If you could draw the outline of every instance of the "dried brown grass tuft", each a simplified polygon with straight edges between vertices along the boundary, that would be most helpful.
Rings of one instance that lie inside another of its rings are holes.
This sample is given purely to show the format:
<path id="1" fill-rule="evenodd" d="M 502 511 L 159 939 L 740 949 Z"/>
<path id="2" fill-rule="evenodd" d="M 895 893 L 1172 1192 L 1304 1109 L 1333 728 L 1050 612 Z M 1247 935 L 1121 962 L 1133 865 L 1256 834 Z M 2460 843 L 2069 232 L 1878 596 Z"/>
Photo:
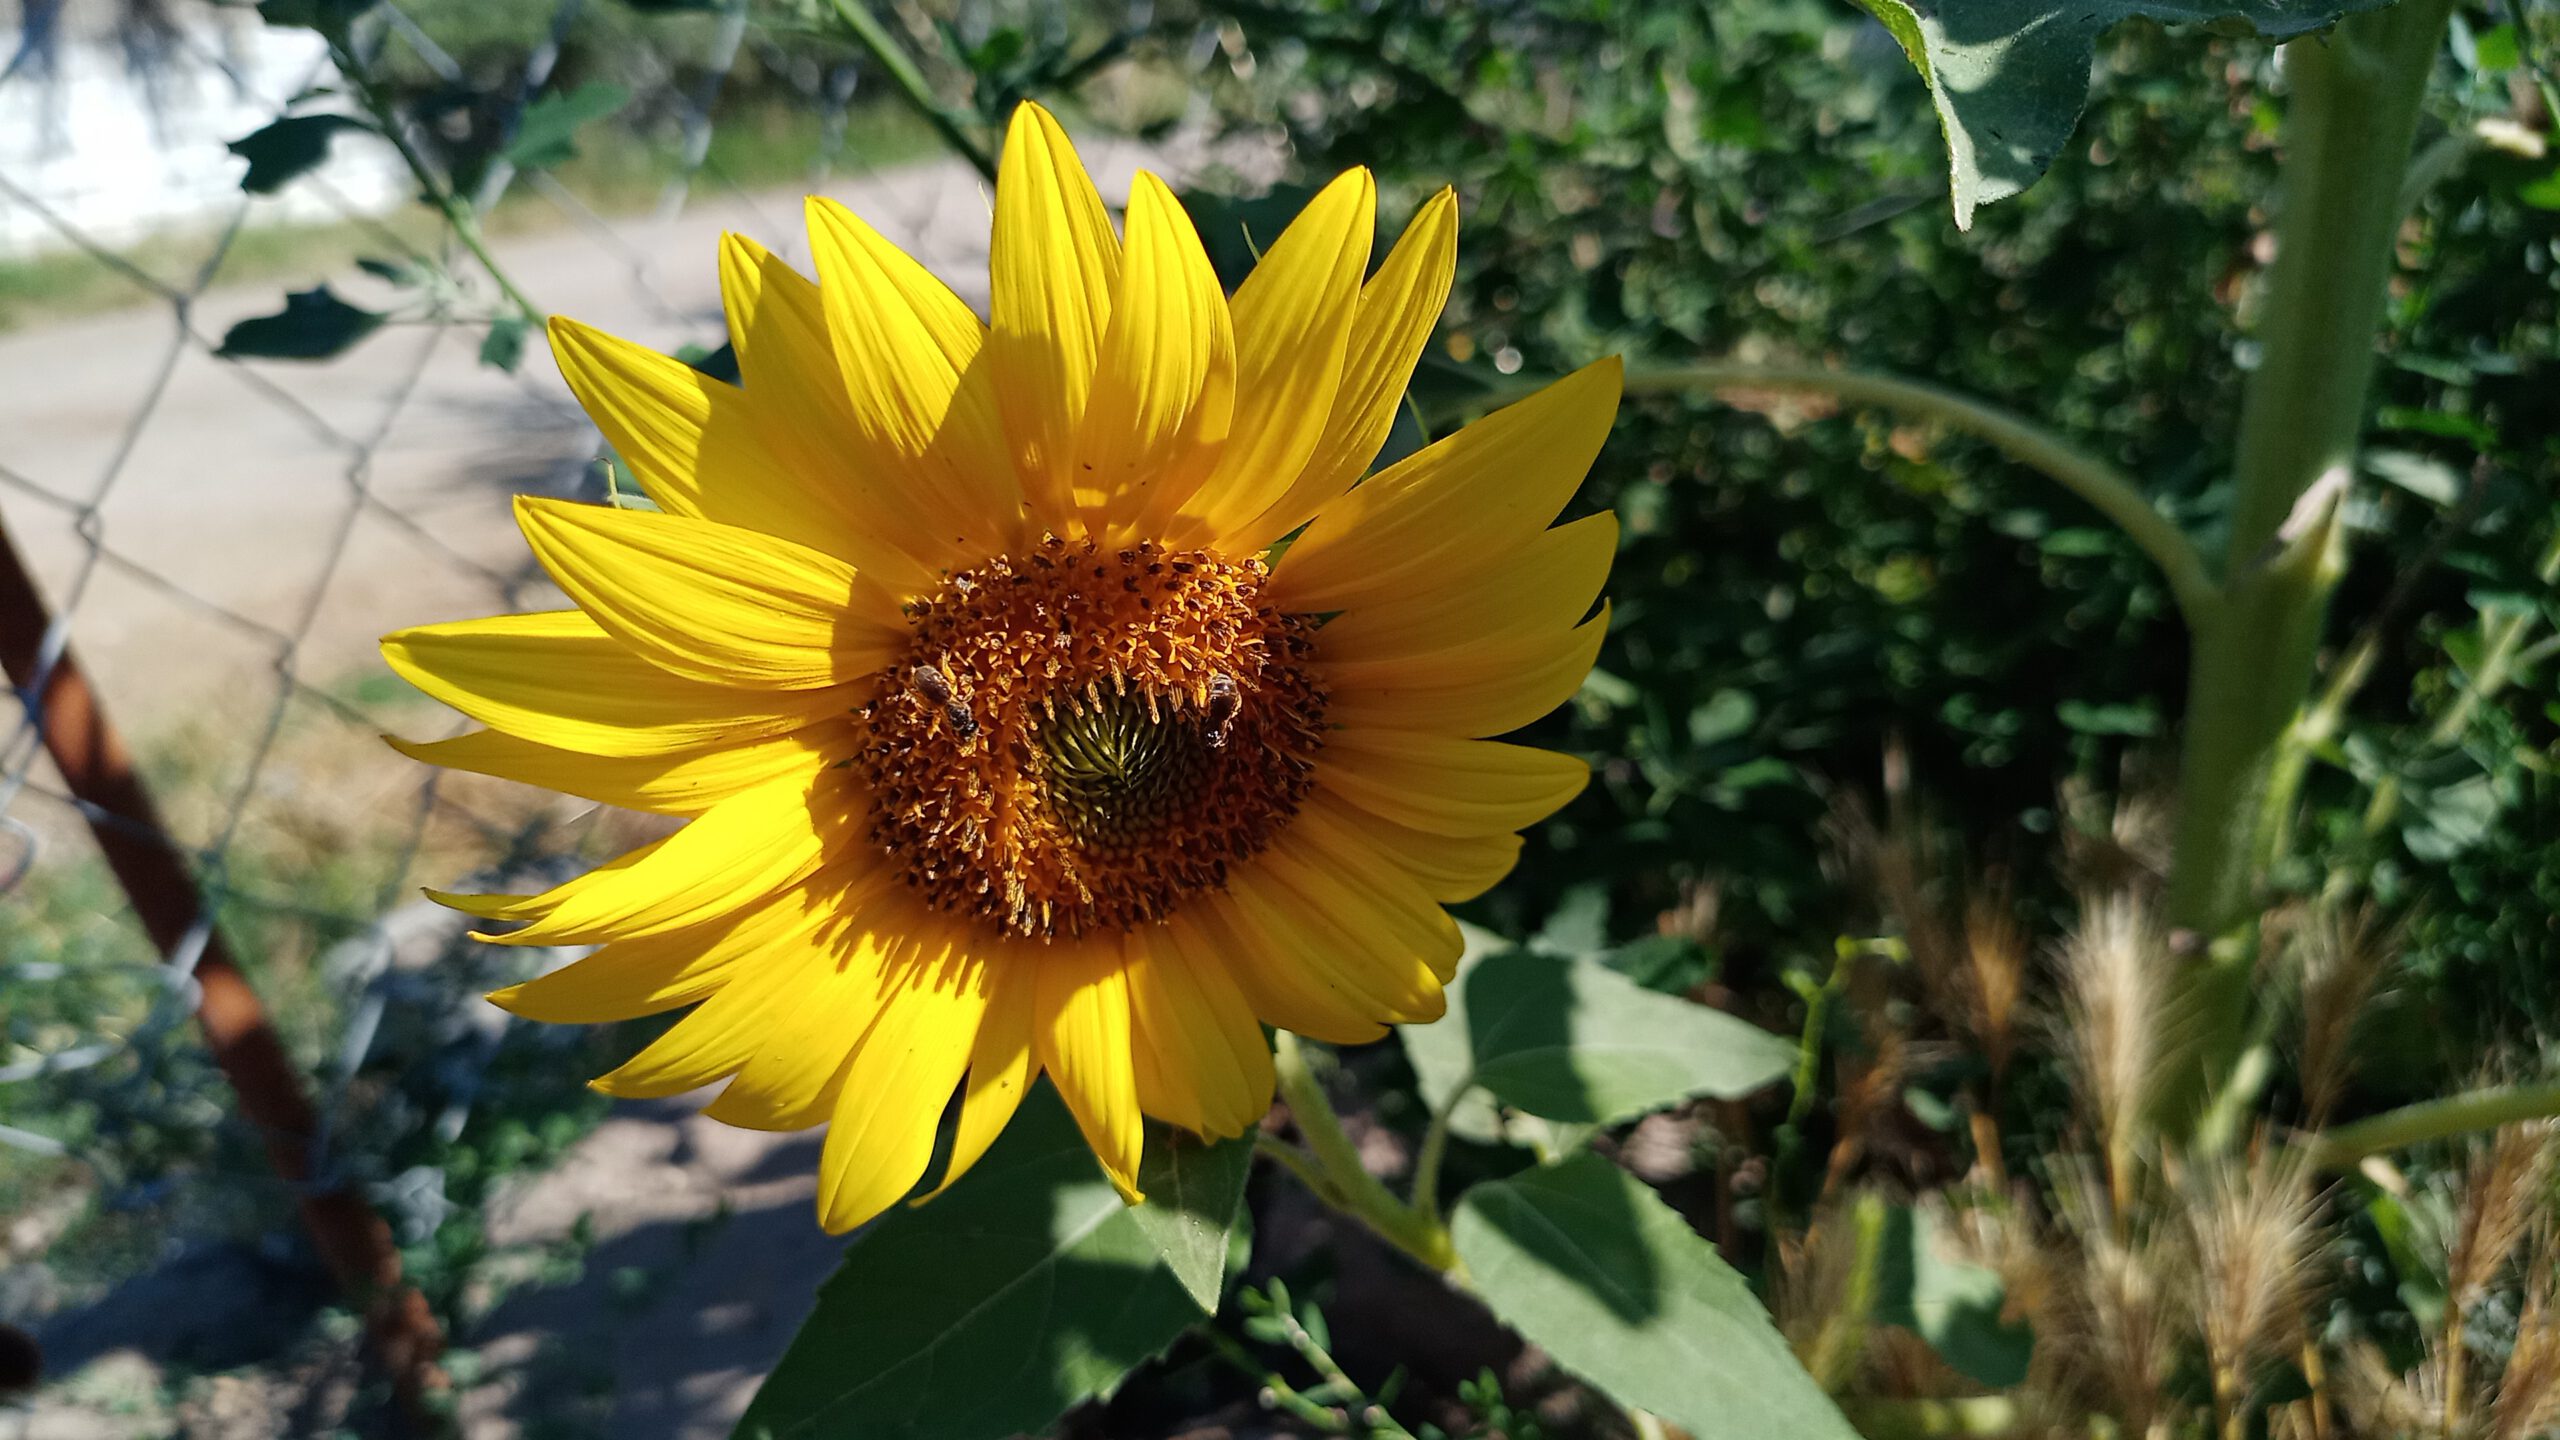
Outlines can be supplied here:
<path id="1" fill-rule="evenodd" d="M 2110 1203 L 2118 1214 L 2130 1213 L 2136 1167 L 2146 1134 L 2148 1112 L 2159 1082 L 2166 1016 L 2167 940 L 2145 904 L 2127 893 L 2098 897 L 2083 896 L 2081 921 L 2057 952 L 2061 997 L 2057 1041 L 2086 1117 L 2098 1132 L 2105 1161 Z"/>
<path id="2" fill-rule="evenodd" d="M 2396 934 L 2379 922 L 2369 908 L 2350 909 L 2325 903 L 2314 910 L 2296 932 L 2289 948 L 2299 974 L 2302 1032 L 2299 1066 L 2306 1125 L 2315 1129 L 2327 1120 L 2353 1071 L 2355 1030 L 2396 950 Z"/>
<path id="3" fill-rule="evenodd" d="M 2205 1166 L 2179 1190 L 2185 1230 L 2195 1253 L 2197 1313 L 2211 1371 L 2215 1400 L 2227 1435 L 2245 1434 L 2251 1374 L 2263 1360 L 2299 1347 L 2303 1316 L 2317 1291 L 2316 1268 L 2327 1239 L 2321 1222 L 2322 1198 L 2304 1150 L 2271 1144 L 2245 1162 L 2227 1159 Z"/>

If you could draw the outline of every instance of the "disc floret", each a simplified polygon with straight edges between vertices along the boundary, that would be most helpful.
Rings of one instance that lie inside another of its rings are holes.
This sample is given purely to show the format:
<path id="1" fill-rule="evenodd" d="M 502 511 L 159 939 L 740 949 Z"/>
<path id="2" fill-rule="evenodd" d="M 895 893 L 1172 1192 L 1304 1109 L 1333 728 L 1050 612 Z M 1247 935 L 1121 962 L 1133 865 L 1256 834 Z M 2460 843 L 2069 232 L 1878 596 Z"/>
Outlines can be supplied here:
<path id="1" fill-rule="evenodd" d="M 858 760 L 874 795 L 870 838 L 929 905 L 1025 938 L 1071 938 L 1127 929 L 1165 917 L 1188 895 L 1223 885 L 1228 866 L 1263 850 L 1308 793 L 1323 732 L 1324 692 L 1309 670 L 1314 622 L 1262 604 L 1265 564 L 1143 542 L 1115 549 L 1048 536 L 1034 549 L 954 574 L 908 611 L 915 639 L 855 717 L 864 734 Z"/>

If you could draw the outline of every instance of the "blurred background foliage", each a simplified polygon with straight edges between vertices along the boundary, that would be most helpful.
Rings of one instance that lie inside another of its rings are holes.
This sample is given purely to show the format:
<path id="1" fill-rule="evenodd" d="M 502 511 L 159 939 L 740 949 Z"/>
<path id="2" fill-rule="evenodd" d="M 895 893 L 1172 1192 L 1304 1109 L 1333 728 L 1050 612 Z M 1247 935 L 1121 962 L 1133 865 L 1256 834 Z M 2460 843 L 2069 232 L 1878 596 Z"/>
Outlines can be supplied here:
<path id="1" fill-rule="evenodd" d="M 1210 8 L 1228 63 L 1210 67 L 1227 114 L 1284 133 L 1308 179 L 1367 163 L 1398 213 L 1443 183 L 1466 203 L 1443 362 L 1417 395 L 1426 424 L 1445 429 L 1512 377 L 1552 374 L 1616 350 L 1636 368 L 1726 357 L 1867 367 L 1938 382 L 2034 415 L 2136 475 L 2212 552 L 2274 174 L 2273 47 L 2130 23 L 2104 44 L 2092 108 L 2047 180 L 1954 229 L 1926 90 L 1885 33 L 1814 0 L 1706 7 L 1580 3 Z M 2132 546 L 2082 505 L 1977 443 L 1796 395 L 1751 403 L 1631 400 L 1580 506 L 1618 509 L 1629 535 L 1611 586 L 1618 617 L 1599 677 L 1541 735 L 1592 756 L 1602 778 L 1574 811 L 1531 836 L 1532 854 L 1483 915 L 1518 936 L 1565 914 L 1594 941 L 1695 934 L 1730 987 L 1829 962 L 1833 936 L 1857 931 L 1862 902 L 1824 869 L 1829 796 L 1878 790 L 1889 750 L 1906 754 L 1912 790 L 1977 858 L 2052 905 L 2065 789 L 2164 799 L 2166 737 L 2184 690 L 2185 644 L 2163 586 Z M 2381 653 L 2315 777 L 2287 888 L 2367 893 L 2411 927 L 2408 957 L 2455 1057 L 2551 1032 L 2555 836 L 2553 666 L 2532 665 L 2474 704 L 2482 626 L 2520 612 L 2547 638 L 2560 435 L 2560 209 L 2551 208 L 2550 165 L 2461 141 L 2478 119 L 2540 110 L 2504 15 L 2479 11 L 2463 30 L 2464 69 L 2433 95 L 2446 166 L 2405 231 L 2365 502 L 2331 626 L 2334 654 L 2370 628 Z M 2555 16 L 2544 6 L 2529 17 L 2547 50 Z"/>

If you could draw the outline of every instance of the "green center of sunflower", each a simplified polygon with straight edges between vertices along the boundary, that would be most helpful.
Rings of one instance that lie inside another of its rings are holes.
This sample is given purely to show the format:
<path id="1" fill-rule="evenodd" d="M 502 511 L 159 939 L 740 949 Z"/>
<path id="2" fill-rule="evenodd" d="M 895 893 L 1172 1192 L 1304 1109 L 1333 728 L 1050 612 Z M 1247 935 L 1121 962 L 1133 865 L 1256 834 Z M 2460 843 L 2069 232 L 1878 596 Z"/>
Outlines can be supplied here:
<path id="1" fill-rule="evenodd" d="M 940 911 L 976 916 L 1005 933 L 1047 939 L 1120 931 L 1165 917 L 1188 895 L 1223 885 L 1228 866 L 1264 849 L 1308 793 L 1323 732 L 1324 693 L 1307 666 L 1314 623 L 1261 605 L 1264 564 L 1143 543 L 1113 552 L 1050 537 L 1037 549 L 949 576 L 937 592 L 910 608 L 915 640 L 856 716 L 865 740 L 857 760 L 873 788 L 872 838 L 911 887 Z"/>

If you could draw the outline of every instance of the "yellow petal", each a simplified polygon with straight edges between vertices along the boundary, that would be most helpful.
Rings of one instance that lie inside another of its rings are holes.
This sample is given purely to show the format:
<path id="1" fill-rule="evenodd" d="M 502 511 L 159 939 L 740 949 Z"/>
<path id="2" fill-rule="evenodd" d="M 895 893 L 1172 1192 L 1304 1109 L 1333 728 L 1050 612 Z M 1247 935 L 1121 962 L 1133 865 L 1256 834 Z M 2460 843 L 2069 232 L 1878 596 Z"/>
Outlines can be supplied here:
<path id="1" fill-rule="evenodd" d="M 840 1100 L 830 1123 L 820 1162 L 819 1215 L 825 1230 L 841 1234 L 877 1215 L 915 1187 L 931 1158 L 937 1125 L 969 1061 L 990 991 L 984 962 L 937 936 L 895 961 L 889 969 L 878 1017 L 854 1049 L 842 1076 Z M 922 923 L 930 924 L 930 912 L 910 907 Z"/>
<path id="2" fill-rule="evenodd" d="M 608 883 L 643 862 L 665 843 L 663 839 L 644 844 L 607 860 L 557 886 L 535 894 L 492 893 L 464 894 L 427 889 L 424 893 L 435 902 L 462 913 L 489 920 L 510 922 L 535 918 L 550 912 L 570 897 Z"/>
<path id="3" fill-rule="evenodd" d="M 841 205 L 821 197 L 810 197 L 807 218 L 828 334 L 845 387 L 843 400 L 852 421 L 848 460 L 903 534 L 922 536 L 917 552 L 938 567 L 961 567 L 1003 549 L 1018 538 L 1023 498 L 1011 469 L 991 385 L 963 383 L 982 362 L 986 327 L 944 283 Z"/>
<path id="4" fill-rule="evenodd" d="M 1126 214 L 1126 247 L 1121 281 L 1077 445 L 1076 499 L 1089 530 L 1108 546 L 1161 535 L 1163 521 L 1197 489 L 1222 451 L 1236 401 L 1236 354 L 1226 300 L 1192 223 L 1170 190 L 1152 173 L 1137 174 Z"/>
<path id="5" fill-rule="evenodd" d="M 987 1006 L 971 1049 L 950 1159 L 936 1188 L 921 1200 L 948 1188 L 972 1169 L 1009 1123 L 1039 1072 L 1034 1035 L 1036 979 L 1031 967 L 1041 959 L 1037 952 L 1012 954 L 1019 964 L 990 963 Z"/>
<path id="6" fill-rule="evenodd" d="M 1428 833 L 1382 819 L 1321 790 L 1304 802 L 1293 824 L 1306 825 L 1310 837 L 1337 853 L 1362 855 L 1364 865 L 1390 866 L 1410 876 L 1435 903 L 1454 904 L 1477 898 L 1510 873 L 1523 847 L 1520 835 L 1502 832 L 1455 837 Z"/>
<path id="7" fill-rule="evenodd" d="M 1420 658 L 1403 665 L 1345 666 L 1339 674 L 1320 662 L 1313 667 L 1329 684 L 1328 720 L 1349 730 L 1368 727 L 1430 731 L 1470 738 L 1501 734 L 1528 724 L 1571 698 L 1588 675 L 1606 638 L 1610 612 L 1606 603 L 1599 614 L 1575 629 L 1510 639 Z"/>
<path id="8" fill-rule="evenodd" d="M 1623 367 L 1614 356 L 1578 371 L 1400 461 L 1324 509 L 1280 560 L 1267 593 L 1271 603 L 1299 613 L 1344 610 L 1399 591 L 1445 585 L 1503 564 L 1512 552 L 1546 527 L 1585 477 L 1615 417 Z"/>
<path id="9" fill-rule="evenodd" d="M 1115 1186 L 1131 1204 L 1143 1198 L 1135 1182 L 1143 1139 L 1142 1114 L 1137 1095 L 1133 1063 L 1129 988 L 1121 946 L 1116 940 L 1052 944 L 1036 969 L 1034 1040 L 1041 1063 Z"/>
<path id="10" fill-rule="evenodd" d="M 814 876 L 833 841 L 842 843 L 854 828 L 858 803 L 847 782 L 831 771 L 780 780 L 722 802 L 655 847 L 647 857 L 601 882 L 553 894 L 549 908 L 524 928 L 501 935 L 476 936 L 492 943 L 517 945 L 603 942 L 671 931 L 719 917 Z"/>
<path id="11" fill-rule="evenodd" d="M 1213 477 L 1184 510 L 1185 525 L 1174 532 L 1174 543 L 1214 542 L 1265 510 L 1290 489 L 1319 447 L 1343 377 L 1345 347 L 1355 319 L 1375 229 L 1375 185 L 1365 168 L 1341 174 L 1315 197 L 1263 255 L 1234 296 L 1238 397 L 1233 437 Z"/>
<path id="12" fill-rule="evenodd" d="M 519 497 L 515 512 L 529 545 L 547 572 L 607 633 L 671 674 L 706 683 L 807 690 L 848 683 L 882 669 L 902 651 L 909 637 L 893 600 L 859 581 L 855 571 L 839 559 L 774 537 L 692 518 Z"/>
<path id="13" fill-rule="evenodd" d="M 586 958 L 531 980 L 490 993 L 489 1000 L 525 1019 L 554 1023 L 606 1023 L 652 1014 L 703 999 L 766 954 L 819 925 L 844 904 L 848 882 L 823 875 L 810 883 L 746 906 L 716 922 L 605 945 Z"/>
<path id="14" fill-rule="evenodd" d="M 1430 834 L 1460 837 L 1517 830 L 1548 817 L 1578 795 L 1589 780 L 1589 767 L 1579 758 L 1524 746 L 1391 729 L 1347 728 L 1330 732 L 1317 763 L 1318 790 L 1343 797 L 1370 814 Z"/>
<path id="15" fill-rule="evenodd" d="M 1260 514 L 1220 538 L 1223 546 L 1239 553 L 1257 551 L 1299 527 L 1356 483 L 1379 453 L 1402 406 L 1411 375 L 1446 302 L 1454 275 L 1457 227 L 1455 194 L 1445 189 L 1428 201 L 1360 294 L 1339 382 L 1319 440 L 1287 491 Z"/>
<path id="16" fill-rule="evenodd" d="M 1540 533 L 1502 565 L 1450 585 L 1380 598 L 1334 617 L 1318 634 L 1319 654 L 1335 664 L 1399 663 L 1452 648 L 1565 630 L 1585 618 L 1606 579 L 1617 549 L 1617 517 L 1606 512 Z"/>
<path id="17" fill-rule="evenodd" d="M 1321 899 L 1308 893 L 1327 888 L 1308 878 L 1304 865 L 1274 867 L 1277 845 L 1231 871 L 1227 894 L 1236 937 L 1250 945 L 1255 968 L 1232 970 L 1248 993 L 1275 980 L 1314 985 L 1330 996 L 1340 1011 L 1374 1023 L 1413 1023 L 1437 1018 L 1445 1007 L 1433 966 L 1439 961 L 1380 932 L 1358 930 L 1343 917 L 1320 912 Z"/>
<path id="18" fill-rule="evenodd" d="M 1073 493 L 1075 439 L 1084 417 L 1121 273 L 1121 251 L 1106 209 L 1062 127 L 1044 108 L 1026 101 L 1013 114 L 1000 159 L 991 250 L 991 362 L 1005 430 L 1027 499 L 1037 520 L 1071 539 L 1083 532 Z"/>
<path id="19" fill-rule="evenodd" d="M 826 961 L 812 945 L 785 943 L 764 956 L 770 963 L 741 964 L 713 994 L 623 1065 L 590 1083 L 602 1093 L 625 1099 L 666 1098 L 703 1087 L 737 1072 L 753 1055 L 761 1037 L 799 1005 L 801 988 Z"/>
<path id="20" fill-rule="evenodd" d="M 803 977 L 795 992 L 796 1002 L 758 1035 L 752 1052 L 720 1096 L 703 1108 L 705 1116 L 743 1128 L 778 1131 L 805 1129 L 825 1122 L 837 1098 L 835 1087 L 856 1041 L 872 1025 L 884 1000 L 889 957 L 907 940 L 864 921 L 862 912 L 893 879 L 876 869 L 844 893 L 797 939 L 808 958 L 769 953 L 756 962 L 800 965 Z"/>
<path id="21" fill-rule="evenodd" d="M 381 651 L 393 670 L 422 692 L 483 724 L 535 742 L 596 755 L 621 756 L 661 755 L 788 734 L 860 703 L 860 696 L 846 691 L 753 691 L 677 678 L 606 635 L 589 616 L 575 610 L 498 617 L 410 628 L 383 637 Z"/>
<path id="22" fill-rule="evenodd" d="M 715 521 L 801 541 L 863 568 L 921 586 L 932 571 L 881 539 L 884 528 L 824 444 L 823 435 L 798 435 L 782 416 L 808 416 L 783 385 L 751 396 L 672 358 L 563 317 L 553 317 L 548 328 L 554 355 L 574 394 L 652 501 L 669 513 Z M 758 353 L 799 366 L 811 358 L 793 349 L 787 332 L 764 336 Z M 782 331 L 788 306 L 758 303 L 751 312 L 763 329 Z M 825 383 L 833 373 L 830 359 L 817 379 Z"/>
<path id="23" fill-rule="evenodd" d="M 1213 893 L 1199 898 L 1165 922 L 1165 933 L 1196 965 L 1223 967 L 1263 1021 L 1331 1044 L 1368 1044 L 1387 1033 L 1372 1004 L 1359 993 L 1338 983 L 1291 948 L 1292 938 L 1264 932 L 1232 893 Z"/>
<path id="24" fill-rule="evenodd" d="M 393 737 L 387 742 L 403 754 L 431 765 L 500 778 L 639 811 L 686 816 L 698 814 L 724 799 L 776 779 L 812 773 L 850 754 L 859 740 L 850 724 L 833 724 L 703 750 L 656 756 L 598 757 L 523 740 L 496 730 L 484 730 L 434 742 L 410 742 Z"/>
<path id="25" fill-rule="evenodd" d="M 1321 828 L 1291 826 L 1256 861 L 1275 883 L 1300 897 L 1318 930 L 1331 930 L 1342 943 L 1342 953 L 1364 955 L 1404 982 L 1412 977 L 1409 961 L 1419 961 L 1430 978 L 1424 1018 L 1436 1018 L 1443 1005 L 1438 990 L 1453 974 L 1464 943 L 1454 920 L 1400 867 L 1379 863 L 1374 848 L 1363 843 L 1336 847 Z"/>
<path id="26" fill-rule="evenodd" d="M 1239 1135 L 1260 1121 L 1270 1107 L 1274 1075 L 1270 1048 L 1251 1006 L 1222 964 L 1196 961 L 1160 926 L 1128 937 L 1128 972 L 1138 1055 L 1153 1062 L 1139 1068 L 1139 1099 L 1145 1111 L 1213 1138 Z"/>

